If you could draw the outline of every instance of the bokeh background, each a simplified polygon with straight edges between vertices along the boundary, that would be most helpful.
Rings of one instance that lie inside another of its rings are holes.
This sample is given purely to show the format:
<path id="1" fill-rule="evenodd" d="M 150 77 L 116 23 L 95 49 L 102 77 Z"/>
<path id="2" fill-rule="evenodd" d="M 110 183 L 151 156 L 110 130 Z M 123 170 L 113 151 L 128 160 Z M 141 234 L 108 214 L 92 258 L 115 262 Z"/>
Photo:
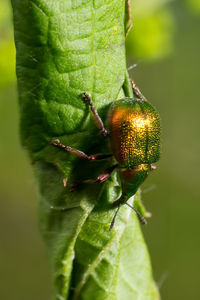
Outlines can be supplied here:
<path id="1" fill-rule="evenodd" d="M 200 100 L 199 96 L 200 60 L 200 0 L 182 0 L 178 1 L 160 0 L 133 0 L 134 27 L 127 40 L 128 65 L 139 64 L 129 72 L 151 103 L 155 105 L 161 114 L 163 131 L 162 154 L 157 171 L 152 174 L 144 184 L 142 194 L 145 205 L 153 215 L 147 226 L 143 229 L 152 260 L 155 279 L 160 289 L 163 300 L 178 300 L 199 299 L 200 295 L 199 285 L 200 277 L 200 240 L 199 236 L 200 222 L 200 192 L 199 173 L 200 161 L 199 157 L 200 149 Z M 50 279 L 47 259 L 44 246 L 39 231 L 37 221 L 37 194 L 31 170 L 26 154 L 20 147 L 18 127 L 19 119 L 16 87 L 15 66 L 15 52 L 13 39 L 12 16 L 9 0 L 0 0 L 0 199 L 0 299 L 9 300 L 23 300 L 50 299 Z"/>

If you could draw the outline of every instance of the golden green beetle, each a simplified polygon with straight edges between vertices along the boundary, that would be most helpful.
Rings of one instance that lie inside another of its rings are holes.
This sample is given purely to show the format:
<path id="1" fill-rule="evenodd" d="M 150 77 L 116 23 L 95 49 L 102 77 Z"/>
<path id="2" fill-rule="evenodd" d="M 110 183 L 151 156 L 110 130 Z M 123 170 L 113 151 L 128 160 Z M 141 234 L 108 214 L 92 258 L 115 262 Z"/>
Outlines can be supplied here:
<path id="1" fill-rule="evenodd" d="M 151 165 L 159 160 L 160 150 L 160 119 L 159 114 L 153 106 L 148 102 L 146 100 L 134 83 L 132 82 L 134 94 L 135 98 L 126 98 L 118 100 L 111 105 L 108 114 L 108 131 L 105 127 L 92 101 L 91 96 L 87 93 L 83 93 L 83 100 L 90 106 L 96 125 L 104 136 L 108 136 L 112 153 L 107 155 L 88 155 L 81 151 L 64 145 L 58 140 L 53 140 L 51 144 L 68 152 L 70 152 L 84 159 L 93 160 L 98 160 L 107 158 L 113 155 L 118 163 L 111 167 L 103 174 L 99 175 L 96 179 L 85 180 L 81 182 L 89 183 L 103 182 L 110 176 L 113 170 L 117 169 L 120 177 L 122 189 L 121 197 L 112 204 L 117 207 L 118 207 L 112 220 L 110 230 L 112 229 L 116 217 L 121 205 L 126 204 L 132 208 L 137 214 L 142 223 L 146 223 L 146 221 L 134 207 L 130 206 L 127 202 L 130 197 L 134 195 L 147 176 L 150 171 L 155 169 L 156 167 Z M 80 183 L 73 185 L 74 189 Z"/>

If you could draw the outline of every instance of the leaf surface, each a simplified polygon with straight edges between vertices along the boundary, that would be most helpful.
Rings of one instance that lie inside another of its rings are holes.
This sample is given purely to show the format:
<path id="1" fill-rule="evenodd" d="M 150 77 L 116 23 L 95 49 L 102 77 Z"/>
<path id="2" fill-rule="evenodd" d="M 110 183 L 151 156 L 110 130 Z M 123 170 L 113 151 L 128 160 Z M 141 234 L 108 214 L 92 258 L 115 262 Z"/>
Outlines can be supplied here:
<path id="1" fill-rule="evenodd" d="M 114 158 L 101 162 L 91 162 L 85 161 L 50 145 L 49 142 L 54 138 L 59 138 L 62 143 L 81 150 L 89 154 L 109 152 L 109 142 L 99 134 L 90 115 L 89 108 L 82 101 L 81 96 L 83 92 L 89 92 L 102 118 L 105 122 L 109 104 L 119 98 L 132 95 L 126 69 L 125 46 L 125 0 L 100 0 L 96 1 L 86 0 L 12 0 L 14 14 L 15 38 L 17 53 L 17 71 L 21 119 L 21 134 L 22 144 L 29 152 L 38 183 L 40 195 L 39 210 L 40 228 L 46 244 L 51 266 L 53 289 L 53 299 L 61 300 L 72 299 L 96 299 L 128 299 L 158 299 L 152 276 L 148 254 L 141 233 L 136 216 L 126 207 L 122 207 L 113 230 L 109 232 L 109 225 L 114 213 L 111 203 L 120 195 L 120 188 L 116 172 L 103 184 L 85 185 L 73 193 L 69 191 L 70 184 L 81 179 L 94 178 L 100 174 L 109 166 L 115 163 Z M 63 187 L 63 179 L 67 183 L 67 187 Z"/>

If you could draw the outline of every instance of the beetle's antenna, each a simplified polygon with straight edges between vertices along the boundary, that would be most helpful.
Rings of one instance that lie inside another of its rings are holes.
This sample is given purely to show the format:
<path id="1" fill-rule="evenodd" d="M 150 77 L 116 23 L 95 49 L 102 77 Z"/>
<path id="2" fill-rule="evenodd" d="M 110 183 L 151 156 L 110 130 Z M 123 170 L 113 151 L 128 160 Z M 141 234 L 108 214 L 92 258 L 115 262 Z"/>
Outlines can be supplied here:
<path id="1" fill-rule="evenodd" d="M 132 206 L 128 203 L 126 202 L 125 204 L 131 208 L 133 210 L 134 210 L 137 215 L 139 219 L 142 224 L 147 224 L 147 222 L 145 218 Z"/>
<path id="2" fill-rule="evenodd" d="M 128 71 L 129 71 L 137 67 L 138 65 L 138 63 L 136 63 L 128 67 Z"/>
<path id="3" fill-rule="evenodd" d="M 138 62 L 132 65 L 131 64 L 128 68 L 127 67 L 128 71 L 130 71 L 138 66 L 142 61 L 143 60 L 139 60 Z"/>
<path id="4" fill-rule="evenodd" d="M 111 224 L 109 230 L 110 231 L 111 231 L 114 225 L 116 217 L 122 204 L 119 204 L 118 208 L 117 209 L 111 222 Z"/>

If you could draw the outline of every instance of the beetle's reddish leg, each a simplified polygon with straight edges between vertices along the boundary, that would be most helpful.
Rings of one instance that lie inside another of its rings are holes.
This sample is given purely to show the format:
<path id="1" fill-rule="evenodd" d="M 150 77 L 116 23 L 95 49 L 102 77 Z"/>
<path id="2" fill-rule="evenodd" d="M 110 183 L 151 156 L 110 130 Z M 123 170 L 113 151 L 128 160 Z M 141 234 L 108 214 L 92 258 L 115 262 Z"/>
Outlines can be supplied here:
<path id="1" fill-rule="evenodd" d="M 94 161 L 95 160 L 99 160 L 107 158 L 113 156 L 113 154 L 109 154 L 95 155 L 88 155 L 81 151 L 76 149 L 74 149 L 69 146 L 67 146 L 63 144 L 57 139 L 52 141 L 51 142 L 50 144 L 54 146 L 64 150 L 64 151 L 72 153 L 81 158 Z"/>
<path id="2" fill-rule="evenodd" d="M 96 179 L 93 179 L 81 181 L 77 183 L 72 185 L 71 187 L 71 191 L 73 191 L 80 185 L 86 183 L 101 183 L 108 179 L 108 178 L 111 174 L 113 171 L 113 170 L 117 168 L 118 164 L 116 164 L 107 169 L 104 174 L 99 175 Z M 69 209 L 69 207 L 50 206 L 51 209 L 57 211 L 63 211 L 63 212 Z"/>
<path id="3" fill-rule="evenodd" d="M 131 79 L 132 89 L 133 89 L 133 93 L 135 96 L 137 98 L 143 101 L 147 101 L 147 100 L 140 91 L 138 87 L 136 85 L 133 79 Z"/>
<path id="4" fill-rule="evenodd" d="M 106 170 L 105 171 L 104 173 L 100 174 L 97 178 L 93 179 L 91 179 L 80 181 L 74 184 L 73 183 L 70 190 L 73 191 L 77 189 L 80 185 L 85 184 L 101 183 L 108 179 L 111 174 L 114 170 L 115 169 L 117 168 L 118 164 L 117 164 L 115 165 L 114 165 Z"/>
<path id="5" fill-rule="evenodd" d="M 102 135 L 106 137 L 108 134 L 107 130 L 105 128 L 103 122 L 100 117 L 95 106 L 93 105 L 93 101 L 92 103 L 91 97 L 88 93 L 84 92 L 83 95 L 83 101 L 89 104 L 91 110 L 94 118 L 94 120 L 97 126 L 100 130 L 102 134 Z"/>

